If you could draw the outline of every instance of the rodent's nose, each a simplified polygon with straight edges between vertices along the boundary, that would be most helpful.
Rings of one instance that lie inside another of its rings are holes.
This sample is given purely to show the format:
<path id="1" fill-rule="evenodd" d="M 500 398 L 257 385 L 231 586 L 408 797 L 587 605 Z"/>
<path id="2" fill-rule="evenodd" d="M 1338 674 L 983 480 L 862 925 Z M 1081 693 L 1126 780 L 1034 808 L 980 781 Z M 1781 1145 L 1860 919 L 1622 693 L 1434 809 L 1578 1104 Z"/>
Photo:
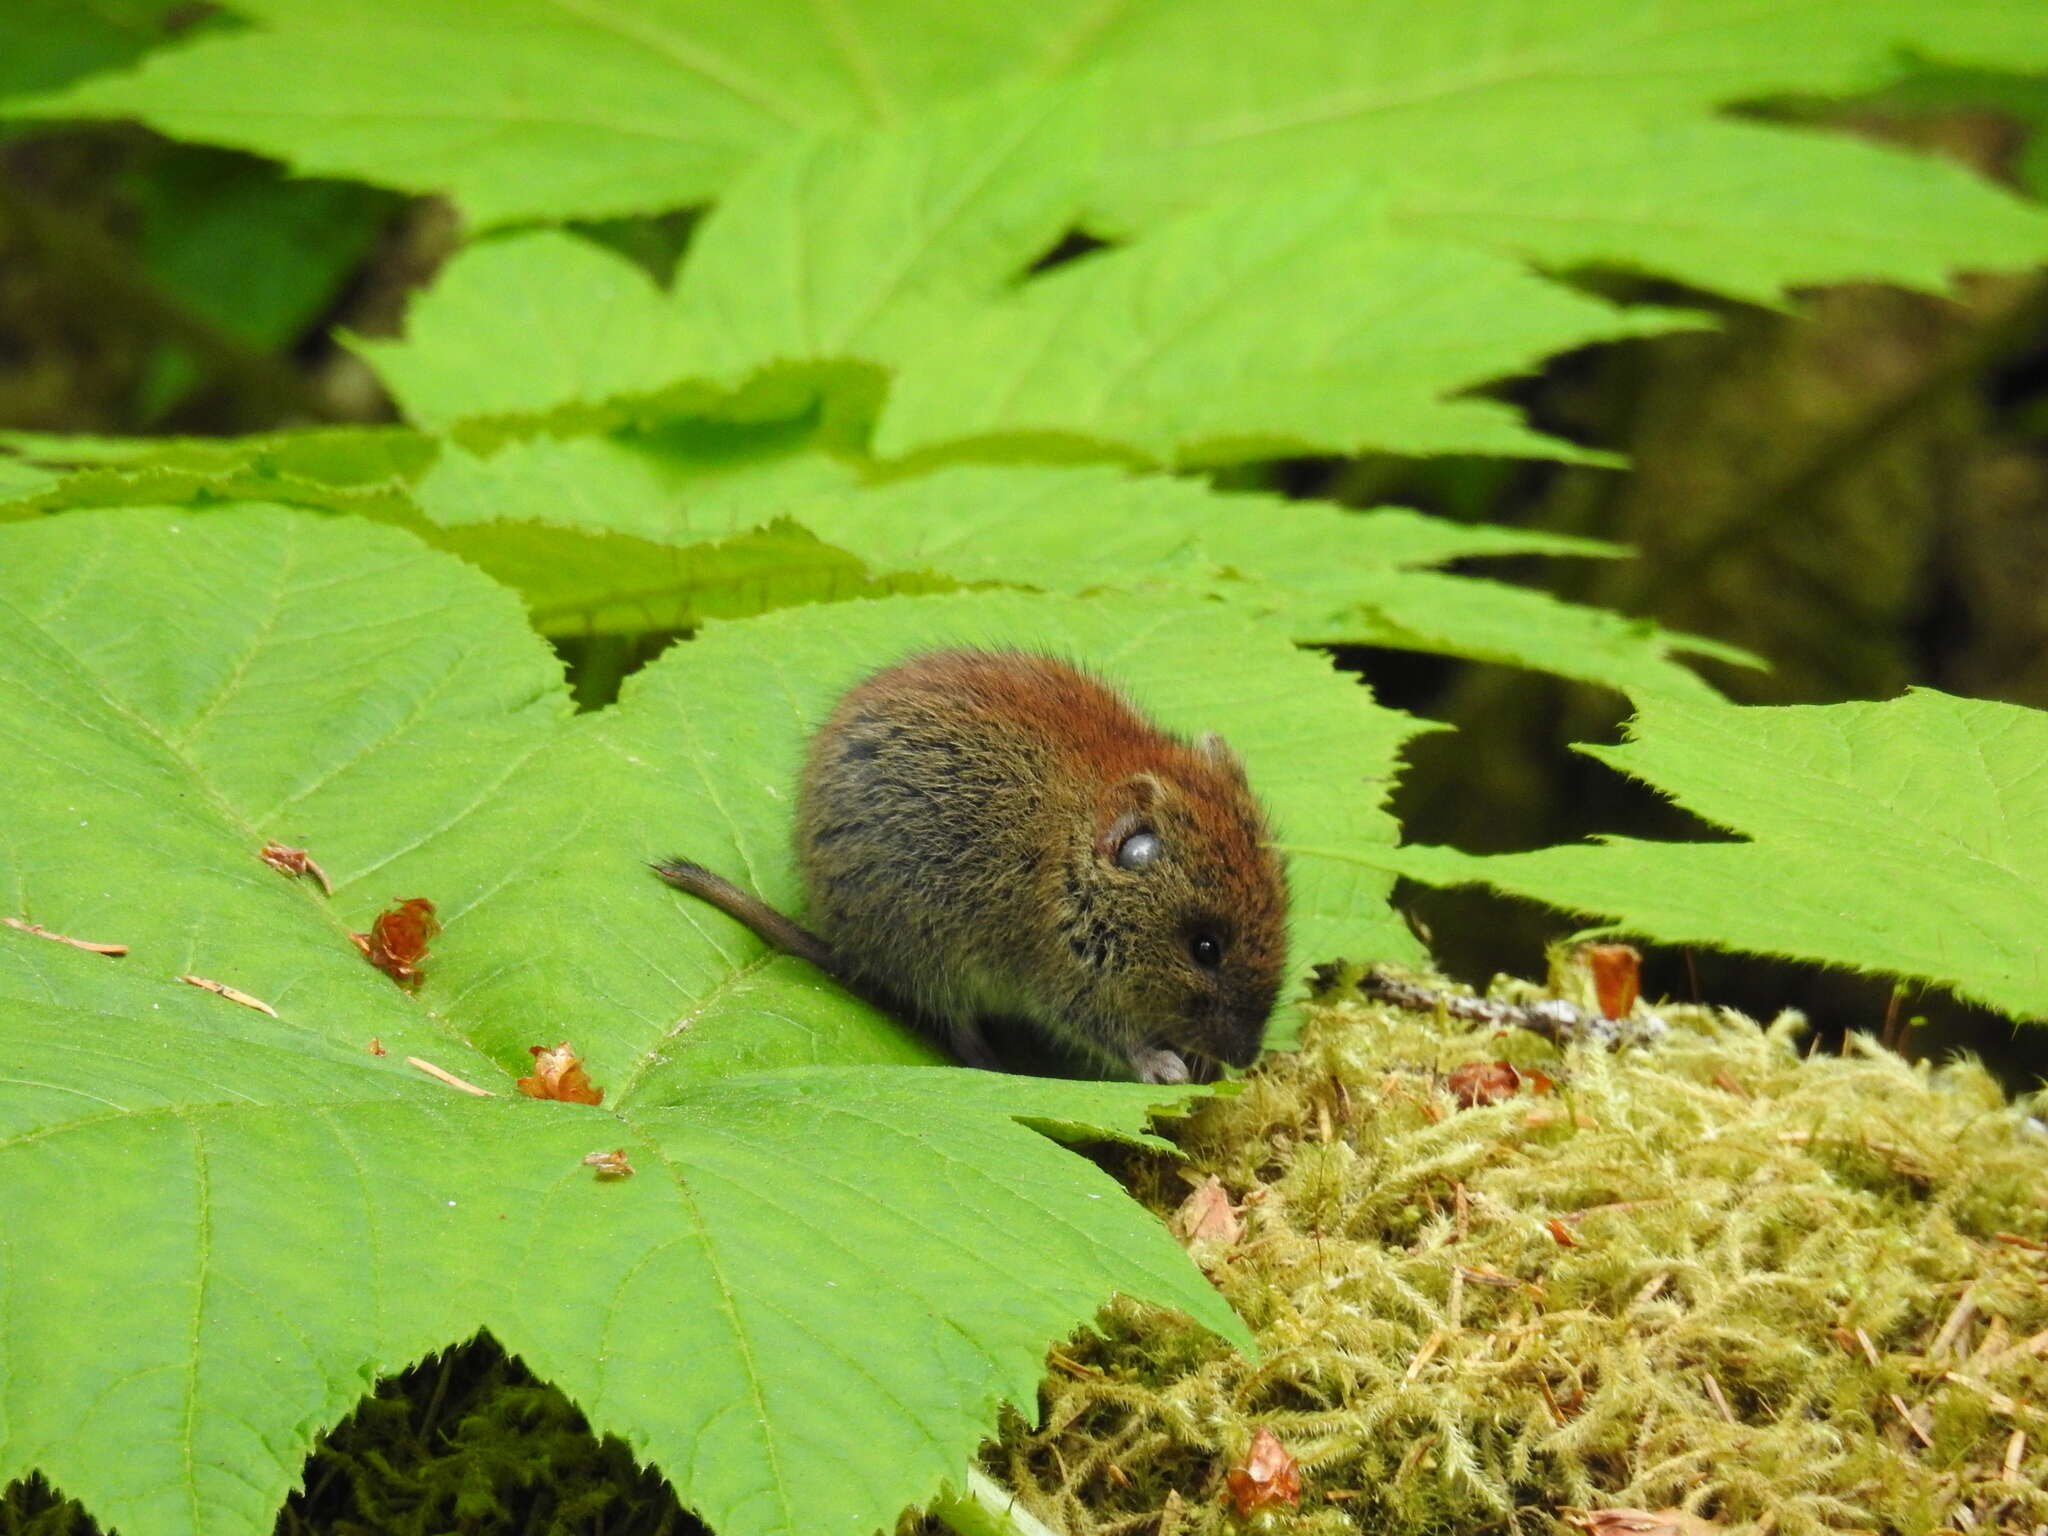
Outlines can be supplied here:
<path id="1" fill-rule="evenodd" d="M 1249 1068 L 1258 1058 L 1262 1049 L 1262 1039 L 1255 1037 L 1235 1046 L 1231 1049 L 1220 1053 L 1222 1060 L 1228 1065 L 1238 1068 Z"/>

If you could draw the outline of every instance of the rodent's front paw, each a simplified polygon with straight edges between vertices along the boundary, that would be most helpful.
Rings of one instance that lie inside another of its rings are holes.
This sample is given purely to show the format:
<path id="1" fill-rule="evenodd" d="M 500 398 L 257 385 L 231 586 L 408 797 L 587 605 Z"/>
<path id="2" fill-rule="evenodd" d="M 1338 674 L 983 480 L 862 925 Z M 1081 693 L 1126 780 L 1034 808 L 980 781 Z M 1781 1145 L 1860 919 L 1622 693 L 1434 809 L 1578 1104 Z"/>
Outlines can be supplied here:
<path id="1" fill-rule="evenodd" d="M 1149 1084 L 1183 1084 L 1191 1081 L 1191 1075 L 1186 1064 L 1179 1054 L 1169 1049 L 1145 1047 L 1133 1047 L 1129 1054 L 1130 1062 L 1138 1081 Z"/>

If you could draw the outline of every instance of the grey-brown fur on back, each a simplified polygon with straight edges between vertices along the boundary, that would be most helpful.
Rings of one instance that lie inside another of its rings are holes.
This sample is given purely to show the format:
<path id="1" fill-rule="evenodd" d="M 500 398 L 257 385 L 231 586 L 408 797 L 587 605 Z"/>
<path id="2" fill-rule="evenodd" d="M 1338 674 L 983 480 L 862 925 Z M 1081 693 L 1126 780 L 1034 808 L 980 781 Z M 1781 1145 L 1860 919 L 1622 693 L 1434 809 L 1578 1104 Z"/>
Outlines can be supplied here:
<path id="1" fill-rule="evenodd" d="M 1024 1019 L 1067 1043 L 1128 1066 L 1148 1045 L 1184 1048 L 1232 1061 L 1249 1060 L 1275 996 L 1284 948 L 1285 889 L 1263 820 L 1234 755 L 1215 737 L 1192 744 L 1160 732 L 1115 692 L 1060 662 L 1021 652 L 937 651 L 884 670 L 850 692 L 812 742 L 799 799 L 797 843 L 812 924 L 844 968 L 959 1042 L 985 1019 Z M 1158 836 L 1163 856 L 1140 872 L 1119 867 L 1108 839 L 1136 827 Z M 1190 935 L 1214 931 L 1230 944 L 1228 960 L 1208 971 L 1188 961 Z"/>

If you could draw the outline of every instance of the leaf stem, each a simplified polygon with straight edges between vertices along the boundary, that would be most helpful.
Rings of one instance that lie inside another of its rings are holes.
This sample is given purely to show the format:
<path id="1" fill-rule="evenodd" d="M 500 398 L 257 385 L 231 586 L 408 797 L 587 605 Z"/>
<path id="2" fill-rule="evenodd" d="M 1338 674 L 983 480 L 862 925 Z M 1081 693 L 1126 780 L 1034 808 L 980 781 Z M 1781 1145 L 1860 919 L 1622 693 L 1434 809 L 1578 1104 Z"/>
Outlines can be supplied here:
<path id="1" fill-rule="evenodd" d="M 1054 1531 L 1023 1509 L 1014 1496 L 975 1467 L 967 1472 L 965 1493 L 954 1491 L 949 1485 L 929 1507 L 928 1513 L 960 1536 L 1057 1536 Z"/>

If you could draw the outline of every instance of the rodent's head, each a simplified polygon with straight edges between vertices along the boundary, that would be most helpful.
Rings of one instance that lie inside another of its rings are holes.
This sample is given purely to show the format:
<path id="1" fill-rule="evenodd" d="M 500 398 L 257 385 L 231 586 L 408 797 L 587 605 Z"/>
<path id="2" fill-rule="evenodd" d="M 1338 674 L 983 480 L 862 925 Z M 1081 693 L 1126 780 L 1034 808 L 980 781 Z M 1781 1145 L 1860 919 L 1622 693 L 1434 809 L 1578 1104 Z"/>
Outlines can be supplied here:
<path id="1" fill-rule="evenodd" d="M 1255 1059 L 1278 994 L 1286 955 L 1286 890 L 1283 868 L 1240 762 L 1220 737 L 1210 735 L 1110 784 L 1100 798 L 1085 848 L 1076 845 L 1061 906 L 1062 936 L 1089 973 L 1111 1016 L 1138 1044 L 1160 1046 L 1244 1067 Z"/>

